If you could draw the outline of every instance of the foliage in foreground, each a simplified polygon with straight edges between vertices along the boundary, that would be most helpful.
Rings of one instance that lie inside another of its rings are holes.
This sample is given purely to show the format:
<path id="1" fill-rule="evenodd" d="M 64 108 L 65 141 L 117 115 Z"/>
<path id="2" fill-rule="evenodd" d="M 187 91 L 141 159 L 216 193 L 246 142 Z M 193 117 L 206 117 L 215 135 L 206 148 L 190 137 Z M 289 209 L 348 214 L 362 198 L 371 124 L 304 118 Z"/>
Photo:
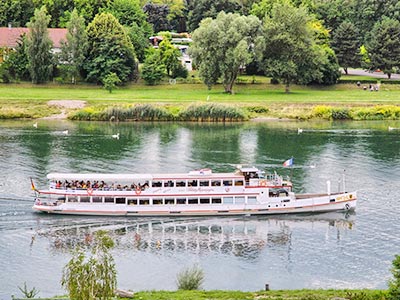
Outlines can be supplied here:
<path id="1" fill-rule="evenodd" d="M 177 285 L 179 290 L 199 290 L 204 281 L 204 273 L 202 269 L 197 265 L 194 265 L 193 267 L 185 269 L 178 273 L 177 278 Z"/>
<path id="2" fill-rule="evenodd" d="M 221 121 L 223 122 L 228 121 L 242 121 L 247 119 L 247 117 L 241 109 L 231 106 L 224 105 L 220 104 L 211 103 L 209 104 L 191 105 L 184 111 L 180 114 L 179 119 L 185 121 L 212 121 L 216 122 Z"/>
<path id="3" fill-rule="evenodd" d="M 370 107 L 362 107 L 354 108 L 340 107 L 336 107 L 321 105 L 319 106 L 315 106 L 313 109 L 310 117 L 325 119 L 330 120 L 396 120 L 400 119 L 400 107 L 392 105 L 382 105 Z"/>
<path id="4" fill-rule="evenodd" d="M 391 271 L 394 278 L 389 281 L 389 298 L 392 300 L 396 300 L 400 299 L 400 255 L 396 255 L 396 256 L 392 263 L 392 267 Z"/>
<path id="5" fill-rule="evenodd" d="M 68 292 L 70 299 L 79 300 L 90 300 L 99 299 L 103 300 L 110 299 L 114 296 L 114 292 L 116 287 L 116 269 L 113 257 L 108 251 L 115 245 L 112 240 L 103 230 L 95 233 L 91 251 L 91 256 L 87 257 L 84 249 L 77 248 L 72 258 L 64 268 L 62 276 L 61 284 Z"/>

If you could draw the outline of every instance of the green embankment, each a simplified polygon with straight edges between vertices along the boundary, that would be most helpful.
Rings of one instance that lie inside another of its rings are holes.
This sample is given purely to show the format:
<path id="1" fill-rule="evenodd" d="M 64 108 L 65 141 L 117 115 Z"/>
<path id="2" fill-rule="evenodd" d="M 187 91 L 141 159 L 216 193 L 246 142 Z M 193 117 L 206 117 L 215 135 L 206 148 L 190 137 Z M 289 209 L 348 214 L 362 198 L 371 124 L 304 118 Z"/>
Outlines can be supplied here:
<path id="1" fill-rule="evenodd" d="M 117 114 L 121 115 L 120 120 L 197 120 L 210 121 L 235 119 L 240 120 L 261 117 L 304 119 L 320 118 L 325 119 L 349 119 L 358 120 L 381 119 L 400 119 L 400 84 L 380 84 L 379 91 L 363 90 L 363 84 L 359 87 L 353 83 L 325 87 L 317 86 L 291 86 L 291 93 L 286 94 L 282 85 L 271 85 L 267 79 L 262 77 L 243 77 L 235 87 L 235 93 L 231 95 L 223 93 L 220 85 L 215 86 L 212 90 L 208 90 L 206 86 L 200 83 L 180 82 L 173 84 L 166 83 L 158 86 L 148 86 L 138 83 L 119 88 L 110 93 L 98 86 L 90 85 L 62 85 L 0 84 L 0 118 L 38 118 L 51 116 L 65 111 L 70 119 L 81 120 L 108 120 Z M 47 105 L 49 100 L 82 100 L 87 102 L 85 108 L 59 107 Z M 134 109 L 135 104 L 141 106 Z"/>

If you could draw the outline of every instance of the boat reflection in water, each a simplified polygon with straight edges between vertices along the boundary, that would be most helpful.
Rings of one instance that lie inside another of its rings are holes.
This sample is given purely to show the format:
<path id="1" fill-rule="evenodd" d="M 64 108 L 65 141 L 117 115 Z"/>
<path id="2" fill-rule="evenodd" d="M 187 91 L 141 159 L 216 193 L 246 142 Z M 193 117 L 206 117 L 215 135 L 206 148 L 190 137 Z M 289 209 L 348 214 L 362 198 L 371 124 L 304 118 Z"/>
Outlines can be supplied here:
<path id="1" fill-rule="evenodd" d="M 152 252 L 162 253 L 168 255 L 177 252 L 201 253 L 213 252 L 247 258 L 249 259 L 256 258 L 265 247 L 272 246 L 286 245 L 290 243 L 292 232 L 301 229 L 308 230 L 318 228 L 318 230 L 333 230 L 335 238 L 340 239 L 340 233 L 353 228 L 355 221 L 355 214 L 333 212 L 324 214 L 302 215 L 286 215 L 270 217 L 214 218 L 189 218 L 153 219 L 145 218 L 133 220 L 124 218 L 118 219 L 86 219 L 84 225 L 76 218 L 71 218 L 72 222 L 68 222 L 68 226 L 64 221 L 62 226 L 39 230 L 36 235 L 50 239 L 51 248 L 55 251 L 69 251 L 77 246 L 86 247 L 90 246 L 93 240 L 93 235 L 96 231 L 103 230 L 107 231 L 115 241 L 116 249 L 133 251 Z"/>

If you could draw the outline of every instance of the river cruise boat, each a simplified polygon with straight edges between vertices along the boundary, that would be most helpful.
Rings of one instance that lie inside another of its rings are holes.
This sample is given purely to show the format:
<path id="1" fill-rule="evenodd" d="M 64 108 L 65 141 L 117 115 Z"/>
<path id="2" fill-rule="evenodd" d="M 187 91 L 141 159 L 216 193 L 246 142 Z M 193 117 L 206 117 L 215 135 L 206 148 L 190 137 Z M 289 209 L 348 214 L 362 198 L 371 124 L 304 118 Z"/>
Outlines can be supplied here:
<path id="1" fill-rule="evenodd" d="M 211 169 L 204 169 L 178 174 L 71 174 L 53 173 L 46 175 L 51 184 L 47 189 L 37 190 L 32 181 L 32 187 L 35 191 L 35 202 L 33 207 L 35 211 L 48 213 L 78 215 L 127 216 L 166 216 L 255 215 L 301 213 L 335 211 L 342 210 L 346 211 L 355 209 L 357 197 L 356 192 L 343 192 L 331 193 L 329 181 L 326 193 L 312 194 L 295 194 L 292 190 L 292 183 L 275 173 L 269 175 L 255 167 L 238 167 L 234 173 L 213 173 Z"/>

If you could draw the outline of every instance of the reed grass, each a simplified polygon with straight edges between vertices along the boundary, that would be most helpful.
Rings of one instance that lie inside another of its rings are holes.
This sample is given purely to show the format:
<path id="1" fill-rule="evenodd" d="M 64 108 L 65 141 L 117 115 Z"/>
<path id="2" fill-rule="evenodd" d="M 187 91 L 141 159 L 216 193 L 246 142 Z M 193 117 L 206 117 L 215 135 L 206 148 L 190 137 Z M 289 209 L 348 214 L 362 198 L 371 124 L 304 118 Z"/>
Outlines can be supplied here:
<path id="1" fill-rule="evenodd" d="M 179 115 L 179 119 L 185 121 L 198 121 L 205 122 L 203 121 L 211 122 L 209 121 L 215 122 L 238 121 L 248 120 L 248 117 L 243 110 L 234 106 L 231 106 L 213 103 L 209 103 L 207 104 L 197 104 L 191 105 Z"/>

